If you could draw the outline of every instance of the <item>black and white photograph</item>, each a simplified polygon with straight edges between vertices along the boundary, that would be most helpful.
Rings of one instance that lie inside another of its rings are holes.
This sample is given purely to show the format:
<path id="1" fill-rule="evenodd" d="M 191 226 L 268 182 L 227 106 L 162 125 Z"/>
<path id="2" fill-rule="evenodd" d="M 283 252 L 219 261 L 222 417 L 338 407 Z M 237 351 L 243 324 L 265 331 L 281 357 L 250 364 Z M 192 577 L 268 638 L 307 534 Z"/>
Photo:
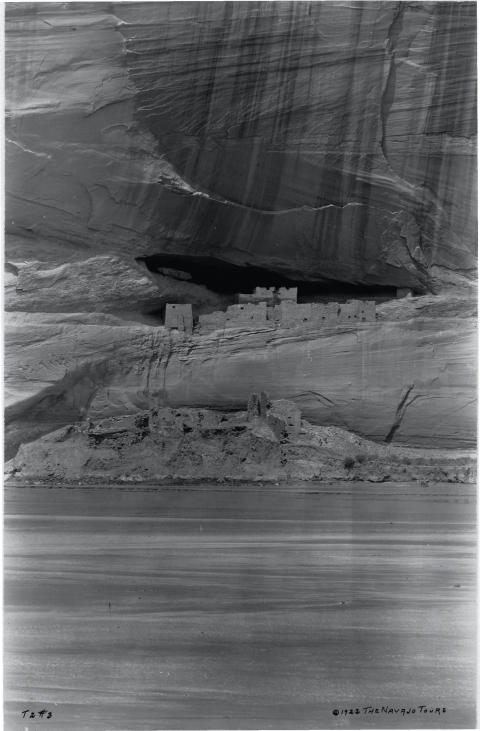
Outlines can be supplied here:
<path id="1" fill-rule="evenodd" d="M 4 2 L 5 173 L 4 178 L 4 403 L 3 662 L 5 731 L 297 731 L 477 729 L 477 146 L 477 1 L 464 0 L 98 0 L 89 2 Z"/>

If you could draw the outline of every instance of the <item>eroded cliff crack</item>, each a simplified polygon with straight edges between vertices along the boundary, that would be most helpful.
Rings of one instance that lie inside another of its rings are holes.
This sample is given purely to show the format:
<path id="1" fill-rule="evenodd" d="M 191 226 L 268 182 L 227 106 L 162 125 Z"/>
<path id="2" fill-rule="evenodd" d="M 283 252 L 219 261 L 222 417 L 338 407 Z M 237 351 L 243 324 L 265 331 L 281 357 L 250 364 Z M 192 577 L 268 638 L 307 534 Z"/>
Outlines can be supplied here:
<path id="1" fill-rule="evenodd" d="M 416 395 L 408 402 L 408 397 L 415 386 L 415 382 L 410 386 L 408 387 L 406 392 L 399 404 L 397 408 L 394 422 L 391 428 L 385 438 L 385 442 L 389 444 L 391 443 L 396 432 L 397 432 L 401 425 L 407 409 L 414 401 L 421 397 L 421 395 Z"/>
<path id="2" fill-rule="evenodd" d="M 397 69 L 404 63 L 409 63 L 421 71 L 426 71 L 424 66 L 414 62 L 409 59 L 410 48 L 416 37 L 422 32 L 431 16 L 419 27 L 414 35 L 407 35 L 409 40 L 407 49 L 398 48 L 398 44 L 401 38 L 404 22 L 404 17 L 407 10 L 411 13 L 417 11 L 421 12 L 422 8 L 406 2 L 401 1 L 388 28 L 385 46 L 389 59 L 388 73 L 380 104 L 380 117 L 382 128 L 381 148 L 385 159 L 389 166 L 387 143 L 387 128 L 390 112 L 395 100 L 396 82 Z"/>

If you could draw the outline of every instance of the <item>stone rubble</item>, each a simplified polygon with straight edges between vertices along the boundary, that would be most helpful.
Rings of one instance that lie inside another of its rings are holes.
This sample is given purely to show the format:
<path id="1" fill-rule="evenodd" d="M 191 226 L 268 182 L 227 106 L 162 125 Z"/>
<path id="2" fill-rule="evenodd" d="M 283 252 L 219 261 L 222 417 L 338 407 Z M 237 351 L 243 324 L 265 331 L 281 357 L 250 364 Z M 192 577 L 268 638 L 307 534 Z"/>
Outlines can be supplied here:
<path id="1" fill-rule="evenodd" d="M 20 447 L 16 456 L 4 466 L 9 480 L 17 485 L 27 482 L 104 484 L 122 482 L 158 484 L 174 480 L 198 482 L 202 480 L 280 482 L 296 480 L 375 482 L 474 482 L 476 477 L 475 452 L 415 449 L 374 443 L 336 427 L 317 427 L 303 419 L 297 405 L 285 399 L 271 400 L 266 392 L 250 395 L 247 411 L 228 412 L 205 409 L 157 407 L 135 414 L 92 421 L 88 419 L 76 425 L 69 425 Z"/>

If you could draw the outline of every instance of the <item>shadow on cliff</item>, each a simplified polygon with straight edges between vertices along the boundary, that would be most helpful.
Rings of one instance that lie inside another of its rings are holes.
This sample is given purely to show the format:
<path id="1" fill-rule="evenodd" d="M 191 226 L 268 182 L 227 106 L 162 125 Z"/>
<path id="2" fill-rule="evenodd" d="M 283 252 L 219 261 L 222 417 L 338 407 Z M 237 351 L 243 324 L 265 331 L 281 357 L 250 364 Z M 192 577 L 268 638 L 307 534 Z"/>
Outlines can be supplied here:
<path id="1" fill-rule="evenodd" d="M 256 287 L 297 287 L 300 301 L 324 297 L 328 299 L 334 297 L 341 301 L 348 298 L 370 298 L 382 301 L 396 298 L 396 288 L 391 286 L 358 285 L 345 282 L 328 280 L 318 281 L 296 280 L 265 268 L 246 265 L 237 265 L 211 257 L 154 254 L 150 256 L 137 258 L 136 262 L 144 262 L 148 270 L 156 275 L 161 268 L 171 268 L 189 274 L 191 283 L 204 286 L 220 294 L 250 293 Z"/>
<path id="2" fill-rule="evenodd" d="M 105 381 L 108 371 L 108 365 L 105 361 L 98 363 L 88 363 L 73 372 L 68 372 L 57 382 L 34 396 L 6 408 L 5 413 L 5 461 L 9 460 L 16 455 L 21 444 L 29 443 L 64 426 L 83 420 L 100 385 Z"/>

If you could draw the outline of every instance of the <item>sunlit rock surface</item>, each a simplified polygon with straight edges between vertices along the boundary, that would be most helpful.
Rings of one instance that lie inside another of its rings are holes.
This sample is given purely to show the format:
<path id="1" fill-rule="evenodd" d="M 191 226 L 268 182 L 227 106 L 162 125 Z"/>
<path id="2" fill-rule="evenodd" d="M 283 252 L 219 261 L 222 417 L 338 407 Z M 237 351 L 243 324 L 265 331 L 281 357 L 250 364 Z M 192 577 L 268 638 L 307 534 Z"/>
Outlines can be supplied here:
<path id="1" fill-rule="evenodd" d="M 439 2 L 128 3 L 12 4 L 7 8 L 7 227 L 14 252 L 40 260 L 73 252 L 92 253 L 209 255 L 237 263 L 251 263 L 295 277 L 409 286 L 419 291 L 441 288 L 451 269 L 469 277 L 474 268 L 475 224 L 475 3 Z"/>

